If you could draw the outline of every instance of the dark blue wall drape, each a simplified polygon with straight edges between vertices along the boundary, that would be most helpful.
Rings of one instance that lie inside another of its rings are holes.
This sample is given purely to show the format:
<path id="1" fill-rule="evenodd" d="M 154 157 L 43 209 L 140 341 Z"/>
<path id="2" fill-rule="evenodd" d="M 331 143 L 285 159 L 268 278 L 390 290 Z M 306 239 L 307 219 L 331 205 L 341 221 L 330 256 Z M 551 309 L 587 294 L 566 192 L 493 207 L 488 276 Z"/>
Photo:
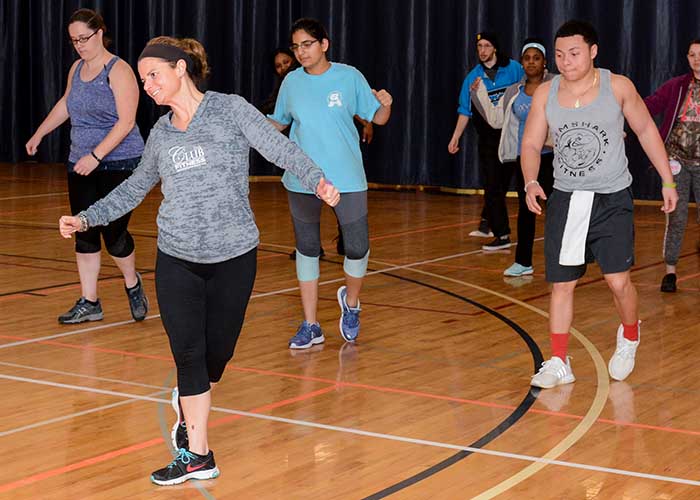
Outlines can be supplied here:
<path id="1" fill-rule="evenodd" d="M 387 88 L 394 96 L 393 116 L 387 126 L 376 129 L 375 142 L 365 149 L 368 180 L 379 183 L 437 185 L 461 188 L 478 187 L 474 130 L 468 127 L 458 156 L 449 156 L 446 148 L 456 120 L 457 98 L 463 78 L 476 61 L 472 34 L 482 30 L 498 31 L 503 49 L 515 53 L 525 36 L 543 37 L 551 50 L 553 33 L 564 20 L 576 17 L 591 21 L 600 31 L 599 65 L 630 77 L 644 96 L 665 80 L 688 70 L 685 52 L 687 41 L 699 34 L 695 0 L 317 0 L 97 0 L 91 1 L 47 0 L 0 0 L 0 92 L 0 161 L 25 161 L 24 144 L 63 92 L 68 69 L 76 56 L 67 39 L 65 20 L 79 7 L 97 8 L 103 15 L 114 43 L 111 50 L 133 65 L 147 40 L 156 35 L 192 36 L 202 41 L 208 52 L 213 71 L 209 89 L 239 94 L 258 105 L 272 90 L 273 78 L 268 56 L 274 47 L 288 44 L 288 30 L 293 20 L 303 16 L 316 17 L 326 24 L 332 40 L 330 58 L 359 68 L 374 88 Z M 659 183 L 634 137 L 628 138 L 628 152 L 637 198 L 657 198 Z M 40 161 L 64 161 L 68 145 L 67 125 L 44 139 L 38 157 Z M 160 112 L 142 93 L 137 120 L 145 136 Z M 252 174 L 265 174 L 274 171 L 262 162 L 254 162 Z"/>

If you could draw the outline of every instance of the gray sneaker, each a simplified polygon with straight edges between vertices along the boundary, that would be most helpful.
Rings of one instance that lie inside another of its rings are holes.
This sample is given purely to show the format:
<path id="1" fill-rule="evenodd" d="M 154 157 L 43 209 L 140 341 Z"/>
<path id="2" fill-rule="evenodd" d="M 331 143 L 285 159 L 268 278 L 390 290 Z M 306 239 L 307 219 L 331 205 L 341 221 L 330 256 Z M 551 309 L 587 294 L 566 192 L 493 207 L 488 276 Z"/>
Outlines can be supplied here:
<path id="1" fill-rule="evenodd" d="M 103 313 L 99 299 L 97 301 L 95 305 L 89 302 L 82 296 L 71 309 L 58 317 L 58 322 L 62 324 L 73 324 L 88 321 L 98 321 L 103 319 Z"/>
<path id="2" fill-rule="evenodd" d="M 144 320 L 147 314 L 149 304 L 143 288 L 142 279 L 140 273 L 136 273 L 137 277 L 137 285 L 130 289 L 125 287 L 125 290 L 129 300 L 129 304 L 132 316 L 135 321 L 140 321 Z"/>

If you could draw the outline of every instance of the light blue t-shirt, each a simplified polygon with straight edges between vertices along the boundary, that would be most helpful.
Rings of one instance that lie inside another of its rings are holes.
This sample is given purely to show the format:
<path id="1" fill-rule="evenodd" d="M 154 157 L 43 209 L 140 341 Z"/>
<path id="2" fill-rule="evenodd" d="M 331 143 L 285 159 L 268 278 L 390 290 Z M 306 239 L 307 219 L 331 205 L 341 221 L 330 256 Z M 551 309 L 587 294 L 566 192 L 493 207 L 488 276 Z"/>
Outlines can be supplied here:
<path id="1" fill-rule="evenodd" d="M 517 151 L 518 157 L 521 153 L 521 147 L 526 121 L 531 105 L 532 97 L 527 95 L 523 88 L 519 93 L 518 93 L 512 106 L 512 113 L 518 120 L 518 149 Z"/>
<path id="2" fill-rule="evenodd" d="M 283 125 L 291 124 L 289 138 L 300 146 L 305 153 L 322 169 L 326 178 L 341 192 L 355 192 L 368 190 L 359 142 L 359 134 L 352 118 L 356 115 L 370 122 L 380 106 L 364 76 L 355 67 L 333 62 L 330 68 L 321 75 L 312 75 L 299 68 L 288 74 L 281 85 L 274 112 L 269 118 Z M 285 171 L 282 180 L 285 188 L 292 192 L 309 193 L 291 172 Z"/>

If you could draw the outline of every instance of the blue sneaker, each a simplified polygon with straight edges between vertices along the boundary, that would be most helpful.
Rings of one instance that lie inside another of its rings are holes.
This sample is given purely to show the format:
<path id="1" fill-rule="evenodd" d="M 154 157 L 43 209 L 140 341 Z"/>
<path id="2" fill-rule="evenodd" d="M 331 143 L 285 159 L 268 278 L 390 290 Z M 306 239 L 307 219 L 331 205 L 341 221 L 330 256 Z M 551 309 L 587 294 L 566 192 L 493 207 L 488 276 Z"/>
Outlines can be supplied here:
<path id="1" fill-rule="evenodd" d="M 346 301 L 347 293 L 346 286 L 341 286 L 336 293 L 341 310 L 341 316 L 339 324 L 340 333 L 344 340 L 348 342 L 353 342 L 358 338 L 360 327 L 360 322 L 359 317 L 361 309 L 359 299 L 356 307 L 352 308 L 348 306 Z"/>
<path id="2" fill-rule="evenodd" d="M 310 324 L 304 320 L 297 331 L 294 337 L 289 340 L 289 349 L 306 349 L 316 344 L 324 343 L 325 339 L 319 324 Z"/>
<path id="3" fill-rule="evenodd" d="M 533 266 L 523 266 L 519 263 L 515 262 L 508 268 L 503 272 L 503 275 L 506 276 L 516 277 L 529 275 L 533 275 Z"/>

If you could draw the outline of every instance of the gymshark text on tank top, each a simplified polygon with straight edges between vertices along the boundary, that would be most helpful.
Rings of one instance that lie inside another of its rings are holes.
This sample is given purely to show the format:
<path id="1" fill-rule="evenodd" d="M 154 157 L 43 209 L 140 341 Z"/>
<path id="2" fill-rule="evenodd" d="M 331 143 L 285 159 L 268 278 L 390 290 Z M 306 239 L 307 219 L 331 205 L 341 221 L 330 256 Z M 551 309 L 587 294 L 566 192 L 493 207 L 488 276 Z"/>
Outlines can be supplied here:
<path id="1" fill-rule="evenodd" d="M 554 141 L 554 188 L 563 191 L 592 191 L 598 193 L 612 193 L 620 191 L 628 187 L 632 181 L 624 146 L 624 115 L 612 91 L 610 70 L 599 69 L 600 86 L 598 95 L 594 101 L 576 109 L 559 106 L 558 93 L 561 77 L 558 75 L 553 78 L 546 106 L 546 116 L 550 131 Z"/>

